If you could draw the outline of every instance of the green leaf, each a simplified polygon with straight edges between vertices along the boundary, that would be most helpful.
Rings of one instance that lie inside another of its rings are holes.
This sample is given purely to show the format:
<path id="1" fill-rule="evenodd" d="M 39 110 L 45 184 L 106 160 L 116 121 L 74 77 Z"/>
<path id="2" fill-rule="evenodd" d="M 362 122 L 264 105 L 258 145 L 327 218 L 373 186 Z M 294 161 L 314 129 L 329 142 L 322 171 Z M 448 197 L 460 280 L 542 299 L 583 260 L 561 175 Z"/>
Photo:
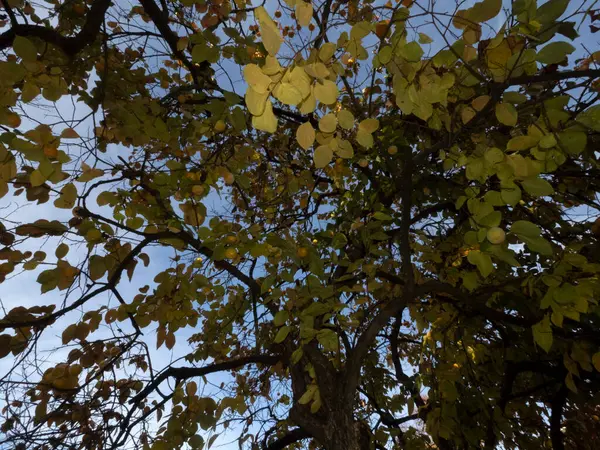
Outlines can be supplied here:
<path id="1" fill-rule="evenodd" d="M 549 316 L 547 314 L 543 320 L 536 324 L 532 326 L 532 330 L 535 343 L 548 353 L 552 347 L 553 339 L 552 329 Z"/>
<path id="2" fill-rule="evenodd" d="M 28 62 L 35 62 L 37 59 L 37 50 L 34 44 L 27 38 L 20 36 L 16 36 L 13 41 L 13 49 L 16 55 L 23 59 L 23 61 Z"/>
<path id="3" fill-rule="evenodd" d="M 551 256 L 553 253 L 552 247 L 550 243 L 542 237 L 531 238 L 521 237 L 521 240 L 526 243 L 530 250 L 545 256 Z"/>
<path id="4" fill-rule="evenodd" d="M 536 58 L 537 61 L 544 64 L 555 64 L 560 62 L 564 60 L 567 56 L 575 51 L 575 48 L 570 44 L 566 42 L 554 42 L 547 45 L 538 52 Z"/>
<path id="5" fill-rule="evenodd" d="M 527 98 L 524 94 L 514 91 L 508 91 L 503 94 L 503 101 L 514 104 L 519 104 L 524 103 L 527 99 Z"/>
<path id="6" fill-rule="evenodd" d="M 517 204 L 521 199 L 521 189 L 517 185 L 513 183 L 515 185 L 507 188 L 502 188 L 501 193 L 501 198 L 507 205 L 513 206 Z"/>
<path id="7" fill-rule="evenodd" d="M 274 342 L 275 343 L 280 343 L 284 341 L 290 332 L 292 327 L 288 326 L 284 326 L 279 329 L 279 330 L 275 337 Z"/>
<path id="8" fill-rule="evenodd" d="M 554 194 L 554 190 L 551 184 L 547 181 L 543 179 L 539 178 L 534 178 L 530 179 L 524 179 L 521 183 L 526 192 L 528 192 L 530 195 L 538 197 L 547 196 Z"/>
<path id="9" fill-rule="evenodd" d="M 336 249 L 340 249 L 345 247 L 349 241 L 344 233 L 337 233 L 334 237 L 332 241 L 332 247 Z"/>
<path id="10" fill-rule="evenodd" d="M 319 343 L 323 346 L 325 350 L 333 352 L 338 350 L 339 343 L 337 335 L 333 330 L 328 329 L 324 329 L 317 333 L 317 339 Z"/>
<path id="11" fill-rule="evenodd" d="M 501 149 L 494 147 L 492 147 L 487 150 L 484 155 L 485 160 L 490 164 L 495 164 L 503 161 L 504 159 L 504 154 Z"/>
<path id="12" fill-rule="evenodd" d="M 424 53 L 420 45 L 416 41 L 412 41 L 404 46 L 397 49 L 400 56 L 411 62 L 416 62 L 420 61 Z"/>
<path id="13" fill-rule="evenodd" d="M 521 220 L 513 223 L 511 227 L 511 232 L 516 234 L 520 237 L 532 238 L 536 238 L 540 236 L 541 232 L 540 228 L 536 225 L 528 221 Z"/>
<path id="14" fill-rule="evenodd" d="M 378 54 L 379 60 L 382 64 L 386 64 L 390 62 L 392 58 L 393 54 L 391 46 L 384 46 L 379 52 Z"/>
<path id="15" fill-rule="evenodd" d="M 563 132 L 558 135 L 559 146 L 571 155 L 577 155 L 584 151 L 586 147 L 587 143 L 587 136 L 585 132 L 579 131 L 570 131 L 568 130 Z M 600 112 L 598 116 L 600 119 Z"/>
<path id="16" fill-rule="evenodd" d="M 381 221 L 393 221 L 393 219 L 391 216 L 380 211 L 378 211 L 373 214 L 373 216 L 374 218 Z"/>
<path id="17" fill-rule="evenodd" d="M 600 372 L 600 352 L 596 352 L 592 357 L 592 363 L 596 371 Z"/>
<path id="18" fill-rule="evenodd" d="M 281 326 L 285 324 L 289 317 L 289 313 L 285 310 L 281 310 L 276 313 L 273 320 L 275 325 L 277 326 Z"/>
<path id="19" fill-rule="evenodd" d="M 552 134 L 547 134 L 540 139 L 538 145 L 542 148 L 547 149 L 555 147 L 557 143 L 556 137 Z"/>
<path id="20" fill-rule="evenodd" d="M 596 105 L 589 108 L 578 115 L 576 121 L 596 131 L 600 131 L 600 105 Z"/>
<path id="21" fill-rule="evenodd" d="M 518 114 L 516 108 L 512 104 L 508 103 L 500 103 L 496 105 L 495 112 L 497 120 L 501 123 L 505 125 L 513 127 L 517 124 Z"/>
<path id="22" fill-rule="evenodd" d="M 468 253 L 467 258 L 470 263 L 476 266 L 483 277 L 485 278 L 490 275 L 493 270 L 493 266 L 492 261 L 489 255 L 482 252 L 478 250 L 473 250 Z"/>
<path id="23" fill-rule="evenodd" d="M 316 148 L 313 156 L 316 169 L 317 168 L 323 168 L 327 166 L 331 161 L 333 157 L 333 151 L 331 147 L 327 145 L 322 145 Z"/>
<path id="24" fill-rule="evenodd" d="M 422 33 L 418 33 L 419 37 L 419 43 L 422 44 L 429 44 L 433 42 L 433 40 L 426 34 Z"/>
<path id="25" fill-rule="evenodd" d="M 528 149 L 536 145 L 538 141 L 538 139 L 532 136 L 527 135 L 523 136 L 518 136 L 514 137 L 508 141 L 507 146 L 507 150 L 519 151 Z"/>
<path id="26" fill-rule="evenodd" d="M 538 7 L 535 19 L 539 22 L 543 24 L 550 24 L 558 19 L 566 10 L 568 6 L 570 0 L 549 0 L 542 5 Z"/>

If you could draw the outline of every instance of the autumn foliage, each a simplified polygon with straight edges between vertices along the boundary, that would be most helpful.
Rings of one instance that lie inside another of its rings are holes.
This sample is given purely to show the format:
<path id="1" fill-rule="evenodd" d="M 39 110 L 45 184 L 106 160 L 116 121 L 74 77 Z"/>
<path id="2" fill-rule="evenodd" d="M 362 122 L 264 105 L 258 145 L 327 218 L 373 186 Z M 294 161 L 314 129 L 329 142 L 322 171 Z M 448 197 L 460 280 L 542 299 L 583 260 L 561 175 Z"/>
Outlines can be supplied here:
<path id="1" fill-rule="evenodd" d="M 597 46 L 600 12 L 587 0 L 450 1 L 288 0 L 278 2 L 251 0 L 0 0 L 0 333 L 1 449 L 201 449 L 233 441 L 236 448 L 270 450 L 309 448 L 331 450 L 404 449 L 597 449 L 600 444 L 600 200 L 600 52 Z"/>

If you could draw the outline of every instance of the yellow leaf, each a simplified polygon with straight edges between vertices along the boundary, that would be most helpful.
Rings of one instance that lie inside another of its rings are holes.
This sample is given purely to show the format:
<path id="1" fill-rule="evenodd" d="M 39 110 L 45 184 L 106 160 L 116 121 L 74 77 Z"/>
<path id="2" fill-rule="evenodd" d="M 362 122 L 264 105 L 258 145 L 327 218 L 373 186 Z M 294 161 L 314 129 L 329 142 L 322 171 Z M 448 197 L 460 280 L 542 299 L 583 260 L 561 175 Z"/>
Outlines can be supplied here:
<path id="1" fill-rule="evenodd" d="M 483 1 L 475 3 L 472 7 L 464 10 L 459 10 L 453 20 L 453 24 L 456 28 L 461 29 L 468 27 L 475 27 L 479 23 L 484 22 L 493 18 L 500 13 L 502 5 L 502 0 L 483 0 Z"/>
<path id="2" fill-rule="evenodd" d="M 517 151 L 526 150 L 537 145 L 539 139 L 532 136 L 527 135 L 525 136 L 517 136 L 510 139 L 507 144 L 507 150 L 513 150 Z"/>
<path id="3" fill-rule="evenodd" d="M 269 92 L 259 93 L 254 89 L 252 87 L 248 87 L 245 94 L 245 102 L 247 107 L 250 113 L 254 116 L 259 116 L 263 114 L 265 109 L 265 106 L 268 100 Z"/>
<path id="4" fill-rule="evenodd" d="M 311 87 L 311 94 L 306 98 L 303 101 L 299 108 L 300 113 L 303 114 L 308 114 L 313 112 L 316 108 L 316 99 Z"/>
<path id="5" fill-rule="evenodd" d="M 78 138 L 80 137 L 76 131 L 72 128 L 65 128 L 61 133 L 61 137 L 67 139 L 73 139 Z"/>
<path id="6" fill-rule="evenodd" d="M 89 275 L 91 279 L 95 281 L 101 279 L 104 275 L 106 273 L 107 269 L 104 257 L 97 255 L 92 255 L 89 261 Z"/>
<path id="7" fill-rule="evenodd" d="M 291 71 L 289 78 L 289 82 L 301 93 L 303 99 L 309 96 L 311 92 L 311 81 L 309 77 L 306 73 L 303 67 L 297 66 Z"/>
<path id="8" fill-rule="evenodd" d="M 356 137 L 357 142 L 362 146 L 366 148 L 369 148 L 373 146 L 374 142 L 372 134 L 367 132 L 363 130 L 358 130 Z"/>
<path id="9" fill-rule="evenodd" d="M 277 59 L 278 58 L 272 57 L 274 56 L 267 55 L 265 59 L 265 63 L 261 69 L 264 74 L 269 75 L 275 75 L 281 72 L 282 68 L 280 64 Z"/>
<path id="10" fill-rule="evenodd" d="M 284 341 L 290 332 L 292 328 L 288 326 L 284 326 L 279 329 L 279 330 L 274 339 L 274 343 L 280 343 Z"/>
<path id="11" fill-rule="evenodd" d="M 337 120 L 336 116 L 332 113 L 329 113 L 321 118 L 319 121 L 319 128 L 322 132 L 327 133 L 332 133 L 335 131 L 337 124 Z"/>
<path id="12" fill-rule="evenodd" d="M 336 44 L 331 42 L 323 44 L 319 50 L 319 59 L 324 62 L 328 62 L 331 59 L 335 52 L 336 48 Z"/>
<path id="13" fill-rule="evenodd" d="M 312 77 L 317 79 L 322 80 L 326 78 L 330 75 L 330 71 L 324 63 L 317 62 L 304 66 L 304 71 Z"/>
<path id="14" fill-rule="evenodd" d="M 464 47 L 463 52 L 463 59 L 465 62 L 469 62 L 473 60 L 477 57 L 477 53 L 476 49 L 472 46 L 469 45 Z"/>
<path id="15" fill-rule="evenodd" d="M 66 184 L 61 190 L 60 197 L 54 201 L 54 204 L 57 208 L 70 209 L 74 207 L 77 196 L 77 190 L 73 183 Z"/>
<path id="16" fill-rule="evenodd" d="M 327 145 L 321 145 L 315 150 L 314 155 L 314 162 L 316 168 L 323 168 L 327 166 L 331 161 L 333 157 L 333 151 L 331 147 Z"/>
<path id="17" fill-rule="evenodd" d="M 300 397 L 299 402 L 300 405 L 308 404 L 313 398 L 318 389 L 317 385 L 314 384 L 310 384 L 304 394 Z"/>
<path id="18" fill-rule="evenodd" d="M 34 99 L 40 94 L 41 90 L 37 85 L 30 81 L 25 81 L 23 86 L 21 90 L 21 98 L 24 102 L 28 103 Z"/>
<path id="19" fill-rule="evenodd" d="M 464 124 L 468 123 L 476 114 L 476 112 L 473 108 L 469 107 L 464 107 L 461 112 L 461 118 Z"/>
<path id="20" fill-rule="evenodd" d="M 369 118 L 360 122 L 359 127 L 359 131 L 363 131 L 367 133 L 371 134 L 378 129 L 379 125 L 379 121 L 377 119 Z"/>
<path id="21" fill-rule="evenodd" d="M 271 78 L 264 73 L 257 64 L 249 64 L 244 67 L 244 77 L 247 83 L 258 93 L 263 94 L 268 91 L 269 86 L 272 82 Z"/>
<path id="22" fill-rule="evenodd" d="M 278 52 L 283 40 L 280 31 L 275 23 L 268 14 L 264 7 L 260 6 L 254 10 L 255 17 L 259 23 L 259 25 L 264 47 L 270 55 L 275 56 Z"/>
<path id="23" fill-rule="evenodd" d="M 77 325 L 75 324 L 71 324 L 63 331 L 62 336 L 62 341 L 63 345 L 65 345 L 69 343 L 75 337 L 75 333 L 77 329 Z"/>
<path id="24" fill-rule="evenodd" d="M 499 79 L 504 79 L 508 73 L 507 66 L 508 61 L 512 54 L 512 52 L 507 41 L 503 39 L 500 44 L 486 50 L 486 62 L 490 70 L 495 77 Z"/>
<path id="25" fill-rule="evenodd" d="M 345 109 L 341 109 L 337 114 L 338 122 L 341 127 L 348 130 L 352 129 L 354 126 L 354 122 L 355 118 L 351 112 Z"/>
<path id="26" fill-rule="evenodd" d="M 303 97 L 301 92 L 293 85 L 289 83 L 282 82 L 276 86 L 273 93 L 275 97 L 281 102 L 288 105 L 296 105 L 302 102 Z"/>
<path id="27" fill-rule="evenodd" d="M 336 151 L 337 155 L 341 157 L 341 158 L 348 159 L 353 157 L 354 155 L 354 151 L 352 145 L 349 141 L 345 140 L 339 140 L 338 143 L 338 147 Z"/>
<path id="28" fill-rule="evenodd" d="M 276 131 L 278 122 L 276 116 L 274 115 L 272 105 L 270 101 L 267 101 L 265 105 L 264 111 L 262 115 L 258 116 L 253 116 L 252 120 L 253 128 L 271 133 L 273 133 Z"/>
<path id="29" fill-rule="evenodd" d="M 496 105 L 495 113 L 497 118 L 499 122 L 505 125 L 513 127 L 517 124 L 518 114 L 516 108 L 512 104 L 506 103 L 500 103 Z"/>
<path id="30" fill-rule="evenodd" d="M 489 101 L 491 97 L 488 95 L 483 95 L 474 99 L 471 103 L 472 107 L 477 111 L 481 111 L 487 104 Z"/>
<path id="31" fill-rule="evenodd" d="M 295 14 L 299 25 L 305 27 L 309 25 L 311 21 L 313 12 L 313 7 L 311 3 L 307 3 L 303 1 L 299 1 L 296 3 Z"/>
<path id="32" fill-rule="evenodd" d="M 188 45 L 189 41 L 190 40 L 186 37 L 183 37 L 179 39 L 177 43 L 177 50 L 182 51 L 186 49 Z"/>
<path id="33" fill-rule="evenodd" d="M 315 131 L 310 122 L 306 122 L 299 126 L 296 133 L 296 137 L 299 144 L 302 148 L 306 149 L 310 148 L 313 144 L 315 139 Z"/>
<path id="34" fill-rule="evenodd" d="M 41 186 L 46 180 L 46 177 L 37 169 L 30 173 L 30 182 L 33 187 Z"/>
<path id="35" fill-rule="evenodd" d="M 317 82 L 314 88 L 314 92 L 316 99 L 322 103 L 329 105 L 335 103 L 337 100 L 339 93 L 337 86 L 333 81 L 329 80 L 323 80 L 322 83 Z"/>
<path id="36" fill-rule="evenodd" d="M 191 397 L 195 395 L 197 391 L 197 384 L 193 381 L 189 382 L 188 382 L 186 386 L 186 394 Z"/>

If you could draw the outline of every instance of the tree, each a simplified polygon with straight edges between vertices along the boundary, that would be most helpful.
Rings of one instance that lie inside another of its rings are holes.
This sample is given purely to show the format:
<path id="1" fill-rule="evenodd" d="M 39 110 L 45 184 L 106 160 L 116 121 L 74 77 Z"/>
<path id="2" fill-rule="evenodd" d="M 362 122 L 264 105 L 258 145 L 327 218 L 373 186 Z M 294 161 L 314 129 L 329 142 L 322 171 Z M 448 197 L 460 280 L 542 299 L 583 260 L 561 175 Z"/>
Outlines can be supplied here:
<path id="1" fill-rule="evenodd" d="M 0 322 L 0 352 L 4 362 L 2 448 L 35 449 L 208 448 L 220 432 L 246 449 L 322 448 L 328 450 L 597 448 L 600 409 L 599 204 L 600 52 L 594 50 L 599 13 L 590 1 L 518 0 L 504 10 L 501 0 L 484 0 L 469 7 L 451 2 L 346 0 L 263 2 L 232 0 L 47 1 L 3 0 L 0 21 L 0 193 L 3 215 L 0 225 L 0 281 L 14 288 L 35 279 L 42 295 L 7 307 Z M 156 348 L 184 351 L 184 358 L 172 362 L 158 355 Z"/>

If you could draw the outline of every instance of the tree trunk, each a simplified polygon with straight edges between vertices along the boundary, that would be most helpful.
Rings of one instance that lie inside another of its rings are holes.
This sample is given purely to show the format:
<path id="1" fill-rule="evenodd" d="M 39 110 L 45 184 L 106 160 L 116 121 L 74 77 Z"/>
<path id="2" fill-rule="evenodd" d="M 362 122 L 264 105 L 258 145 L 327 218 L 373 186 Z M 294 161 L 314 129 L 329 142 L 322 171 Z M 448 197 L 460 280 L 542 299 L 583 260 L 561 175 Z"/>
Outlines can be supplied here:
<path id="1" fill-rule="evenodd" d="M 329 428 L 330 432 L 328 442 L 324 444 L 325 450 L 369 450 L 371 438 L 369 428 L 364 424 L 356 421 L 351 417 L 334 417 Z"/>
<path id="2" fill-rule="evenodd" d="M 353 415 L 351 411 L 341 411 L 338 409 L 329 409 L 326 414 L 313 414 L 305 407 L 299 407 L 297 406 L 292 409 L 290 415 L 290 419 L 312 437 L 326 450 L 370 450 L 371 434 L 369 427 L 365 424 L 354 420 Z"/>

